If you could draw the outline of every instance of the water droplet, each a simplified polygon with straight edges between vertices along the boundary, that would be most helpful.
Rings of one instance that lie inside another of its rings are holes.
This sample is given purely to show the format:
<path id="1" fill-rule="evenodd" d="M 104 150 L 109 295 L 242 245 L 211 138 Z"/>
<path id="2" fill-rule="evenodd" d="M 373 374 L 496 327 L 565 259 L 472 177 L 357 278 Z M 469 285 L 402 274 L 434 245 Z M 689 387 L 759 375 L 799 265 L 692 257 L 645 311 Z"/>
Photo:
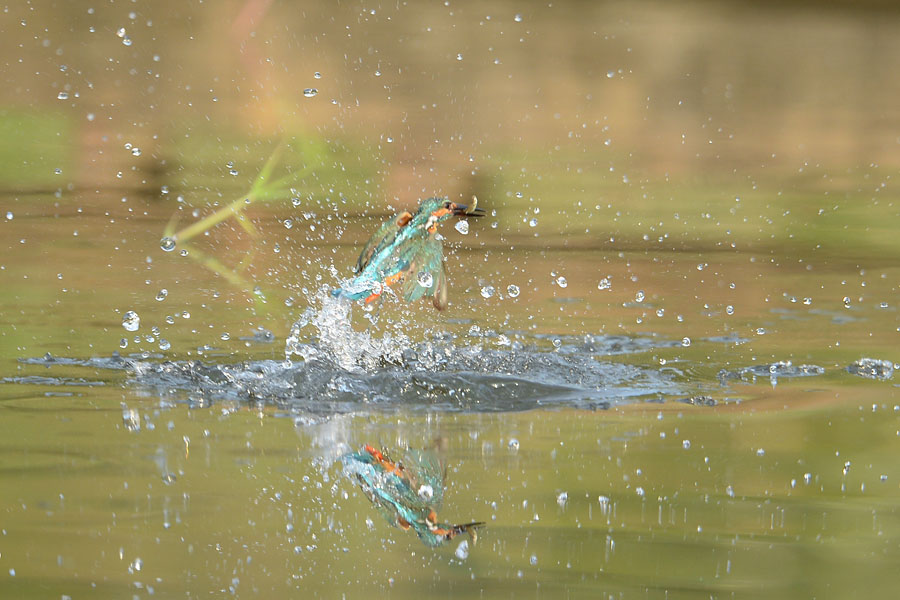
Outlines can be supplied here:
<path id="1" fill-rule="evenodd" d="M 613 70 L 609 70 L 607 73 L 607 77 L 611 79 L 612 78 L 615 76 L 615 71 Z"/>
<path id="2" fill-rule="evenodd" d="M 132 311 L 127 311 L 123 317 L 122 324 L 124 328 L 128 331 L 132 332 L 138 330 L 140 326 L 140 320 L 139 316 L 136 312 Z"/>
<path id="3" fill-rule="evenodd" d="M 224 332 L 220 335 L 220 339 L 223 341 L 229 341 L 230 339 L 230 335 L 228 332 Z"/>
<path id="4" fill-rule="evenodd" d="M 392 143 L 394 141 L 392 137 L 390 136 L 389 135 L 386 139 L 387 144 L 388 143 Z"/>
<path id="5" fill-rule="evenodd" d="M 557 285 L 562 288 L 566 288 L 568 284 L 567 279 L 563 276 L 559 276 L 556 280 Z"/>
<path id="6" fill-rule="evenodd" d="M 129 431 L 141 431 L 141 414 L 134 408 L 129 408 L 123 401 L 122 406 L 122 421 L 125 425 L 125 429 Z"/>
<path id="7" fill-rule="evenodd" d="M 481 296 L 486 299 L 490 298 L 494 295 L 495 291 L 494 286 L 488 285 L 481 288 Z"/>
<path id="8" fill-rule="evenodd" d="M 136 156 L 140 156 L 142 152 L 141 152 L 140 148 L 136 147 L 134 147 L 131 151 L 132 155 L 138 157 Z"/>
<path id="9" fill-rule="evenodd" d="M 425 501 L 429 501 L 433 498 L 434 492 L 432 486 L 427 484 L 422 484 L 418 489 L 417 494 L 419 498 Z"/>
<path id="10" fill-rule="evenodd" d="M 844 297 L 843 299 L 843 303 L 845 308 L 849 308 L 851 305 L 851 299 L 848 297 Z"/>
<path id="11" fill-rule="evenodd" d="M 128 344 L 128 342 L 127 338 L 121 338 L 121 339 L 119 344 L 120 348 L 127 348 Z"/>
<path id="12" fill-rule="evenodd" d="M 13 220 L 14 216 L 13 212 L 9 211 L 6 214 L 6 219 L 9 220 Z"/>
<path id="13" fill-rule="evenodd" d="M 433 283 L 433 277 L 430 272 L 422 271 L 417 274 L 417 281 L 420 286 L 427 289 L 432 287 Z"/>
<path id="14" fill-rule="evenodd" d="M 462 61 L 463 59 L 463 55 L 460 53 L 458 53 L 456 58 L 458 61 Z"/>
<path id="15" fill-rule="evenodd" d="M 159 301 L 163 301 L 167 298 L 168 293 L 167 289 L 164 288 L 160 290 L 156 296 L 156 300 Z"/>
<path id="16" fill-rule="evenodd" d="M 656 312 L 657 317 L 663 318 L 661 317 L 663 317 L 665 313 L 665 309 L 661 308 L 658 308 Z"/>
<path id="17" fill-rule="evenodd" d="M 766 330 L 763 328 L 761 327 L 756 329 L 756 334 L 759 335 L 764 335 L 766 334 Z"/>
<path id="18" fill-rule="evenodd" d="M 603 277 L 598 284 L 598 290 L 607 290 L 611 288 L 611 283 L 609 278 L 607 277 Z"/>
<path id="19" fill-rule="evenodd" d="M 68 93 L 64 91 L 60 91 L 58 94 L 57 98 L 60 100 L 66 100 L 70 97 Z"/>
<path id="20" fill-rule="evenodd" d="M 464 539 L 460 543 L 457 547 L 454 554 L 460 560 L 466 560 L 469 554 L 468 541 Z"/>
<path id="21" fill-rule="evenodd" d="M 690 440 L 683 440 L 682 445 L 684 449 L 690 449 L 691 445 L 691 444 Z"/>
<path id="22" fill-rule="evenodd" d="M 761 457 L 765 455 L 765 451 L 763 448 L 759 448 L 756 452 L 757 456 Z"/>
<path id="23" fill-rule="evenodd" d="M 124 38 L 126 34 L 126 31 L 124 27 L 122 27 L 117 30 L 116 35 L 120 38 Z"/>
<path id="24" fill-rule="evenodd" d="M 129 568 L 135 572 L 137 572 L 141 571 L 143 563 L 142 559 L 138 557 L 131 564 Z"/>
<path id="25" fill-rule="evenodd" d="M 467 220 L 460 220 L 456 223 L 455 228 L 460 234 L 467 235 L 469 232 L 469 224 Z"/>
<path id="26" fill-rule="evenodd" d="M 519 441 L 515 438 L 511 438 L 508 442 L 508 448 L 513 451 L 518 451 L 520 445 Z"/>
<path id="27" fill-rule="evenodd" d="M 129 37 L 125 37 L 122 42 L 124 46 L 130 46 L 132 45 L 132 41 Z"/>
<path id="28" fill-rule="evenodd" d="M 644 301 L 645 297 L 645 295 L 643 291 L 638 291 L 635 296 L 635 301 L 639 303 Z"/>
<path id="29" fill-rule="evenodd" d="M 507 292 L 509 296 L 509 297 L 514 298 L 518 297 L 520 295 L 520 291 L 519 287 L 513 284 L 510 284 L 507 288 Z"/>
<path id="30" fill-rule="evenodd" d="M 169 350 L 171 348 L 171 344 L 170 343 L 167 339 L 161 338 L 159 341 L 159 349 L 163 351 Z"/>
<path id="31" fill-rule="evenodd" d="M 734 308 L 732 305 L 728 305 L 727 307 L 726 305 L 726 314 L 731 315 L 735 314 L 734 313 Z"/>
<path id="32" fill-rule="evenodd" d="M 318 94 L 318 90 L 315 88 L 307 88 L 303 90 L 303 95 L 308 98 L 314 97 Z"/>
<path id="33" fill-rule="evenodd" d="M 532 566 L 533 566 L 537 565 L 538 561 L 536 554 L 532 554 L 530 557 L 529 561 Z"/>
<path id="34" fill-rule="evenodd" d="M 733 499 L 735 494 L 732 485 L 728 485 L 725 490 L 727 495 Z"/>
<path id="35" fill-rule="evenodd" d="M 174 238 L 168 237 L 163 237 L 160 242 L 160 246 L 162 250 L 166 252 L 170 252 L 174 250 L 176 246 L 176 242 Z"/>
<path id="36" fill-rule="evenodd" d="M 514 17 L 514 21 L 517 22 L 522 22 L 523 18 L 521 14 L 516 14 Z"/>
<path id="37" fill-rule="evenodd" d="M 528 223 L 530 227 L 536 227 L 538 223 L 538 222 L 537 218 L 532 218 Z"/>
<path id="38" fill-rule="evenodd" d="M 563 491 L 558 494 L 556 500 L 557 504 L 563 508 L 567 505 L 568 497 L 567 492 Z"/>
<path id="39" fill-rule="evenodd" d="M 687 347 L 691 345 L 691 341 L 689 337 L 684 337 L 681 342 L 681 343 L 683 347 Z"/>
<path id="40" fill-rule="evenodd" d="M 314 74 L 314 78 L 317 79 L 321 79 L 322 76 L 320 72 L 315 72 Z"/>
<path id="41" fill-rule="evenodd" d="M 285 219 L 285 222 L 284 220 L 283 224 L 286 229 L 291 229 L 293 226 L 293 221 L 290 219 Z"/>

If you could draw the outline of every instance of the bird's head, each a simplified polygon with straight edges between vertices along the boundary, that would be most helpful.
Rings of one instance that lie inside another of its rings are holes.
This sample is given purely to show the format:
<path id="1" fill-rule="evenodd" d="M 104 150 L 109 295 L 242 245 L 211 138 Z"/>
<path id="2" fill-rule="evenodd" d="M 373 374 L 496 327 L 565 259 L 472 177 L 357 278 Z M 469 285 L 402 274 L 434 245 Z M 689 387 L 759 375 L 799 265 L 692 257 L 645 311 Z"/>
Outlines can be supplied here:
<path id="1" fill-rule="evenodd" d="M 435 230 L 437 225 L 452 216 L 465 217 L 477 217 L 484 216 L 485 212 L 483 209 L 477 208 L 477 198 L 473 197 L 473 204 L 470 206 L 456 203 L 444 198 L 429 198 L 421 203 L 416 215 L 416 220 L 421 220 L 424 224 L 425 229 L 431 232 Z"/>

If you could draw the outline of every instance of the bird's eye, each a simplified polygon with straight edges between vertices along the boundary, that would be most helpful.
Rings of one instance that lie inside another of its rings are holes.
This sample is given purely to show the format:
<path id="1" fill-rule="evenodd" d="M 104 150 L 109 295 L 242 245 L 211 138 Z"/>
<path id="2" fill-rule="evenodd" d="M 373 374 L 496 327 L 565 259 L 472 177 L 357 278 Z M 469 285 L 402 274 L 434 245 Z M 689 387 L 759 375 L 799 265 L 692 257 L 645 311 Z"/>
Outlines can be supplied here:
<path id="1" fill-rule="evenodd" d="M 450 209 L 452 204 L 450 201 L 446 201 L 443 203 L 443 207 L 447 209 Z"/>

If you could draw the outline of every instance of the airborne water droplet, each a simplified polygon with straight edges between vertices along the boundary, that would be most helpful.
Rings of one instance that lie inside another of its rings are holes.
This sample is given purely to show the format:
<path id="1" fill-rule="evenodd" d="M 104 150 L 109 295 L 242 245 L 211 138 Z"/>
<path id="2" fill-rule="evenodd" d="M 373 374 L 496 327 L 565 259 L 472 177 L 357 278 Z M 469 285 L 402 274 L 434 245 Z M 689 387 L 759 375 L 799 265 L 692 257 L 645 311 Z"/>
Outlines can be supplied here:
<path id="1" fill-rule="evenodd" d="M 313 97 L 317 95 L 318 91 L 316 88 L 307 88 L 303 90 L 303 95 L 308 98 L 309 98 Z"/>
<path id="2" fill-rule="evenodd" d="M 481 296 L 486 299 L 493 296 L 495 292 L 495 287 L 488 285 L 481 288 Z"/>
<path id="3" fill-rule="evenodd" d="M 173 238 L 169 237 L 163 237 L 160 242 L 160 246 L 162 250 L 166 252 L 170 252 L 174 250 L 176 246 L 176 242 Z"/>
<path id="4" fill-rule="evenodd" d="M 507 294 L 508 292 L 509 297 L 514 298 L 518 297 L 520 293 L 520 291 L 519 287 L 513 284 L 510 284 L 507 289 Z"/>
<path id="5" fill-rule="evenodd" d="M 433 277 L 430 272 L 422 271 L 417 274 L 417 281 L 420 286 L 424 288 L 431 288 L 433 284 Z"/>
<path id="6" fill-rule="evenodd" d="M 467 235 L 469 232 L 469 224 L 467 220 L 461 220 L 456 223 L 455 228 L 460 234 Z"/>
<path id="7" fill-rule="evenodd" d="M 568 284 L 567 279 L 563 276 L 559 276 L 556 280 L 557 285 L 562 288 L 566 288 Z"/>
<path id="8" fill-rule="evenodd" d="M 167 289 L 164 288 L 160 290 L 156 296 L 156 300 L 159 301 L 163 301 L 167 298 L 168 293 Z"/>
<path id="9" fill-rule="evenodd" d="M 464 560 L 468 557 L 469 553 L 468 545 L 468 541 L 464 539 L 459 544 L 455 551 L 455 556 L 460 560 Z"/>
<path id="10" fill-rule="evenodd" d="M 139 316 L 136 312 L 132 311 L 127 311 L 123 317 L 122 324 L 124 328 L 128 331 L 132 332 L 138 330 L 140 326 L 140 320 Z"/>

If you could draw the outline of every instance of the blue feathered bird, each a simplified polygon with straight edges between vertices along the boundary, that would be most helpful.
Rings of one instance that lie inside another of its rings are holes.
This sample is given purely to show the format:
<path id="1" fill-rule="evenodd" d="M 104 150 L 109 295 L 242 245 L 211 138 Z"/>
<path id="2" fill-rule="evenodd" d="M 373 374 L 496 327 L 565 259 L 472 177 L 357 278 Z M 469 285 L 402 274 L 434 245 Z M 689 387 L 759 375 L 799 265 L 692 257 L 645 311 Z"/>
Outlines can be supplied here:
<path id="1" fill-rule="evenodd" d="M 350 283 L 332 292 L 334 296 L 353 300 L 364 299 L 368 303 L 379 297 L 387 287 L 397 283 L 400 287 L 400 293 L 406 301 L 411 302 L 428 295 L 432 297 L 434 306 L 440 311 L 447 307 L 447 280 L 444 266 L 442 244 L 435 236 L 438 224 L 452 217 L 479 217 L 485 214 L 484 210 L 477 208 L 477 198 L 473 198 L 473 203 L 471 207 L 453 202 L 445 198 L 432 197 L 422 201 L 415 214 L 405 211 L 385 222 L 365 245 L 358 259 L 354 271 L 357 275 Z"/>

